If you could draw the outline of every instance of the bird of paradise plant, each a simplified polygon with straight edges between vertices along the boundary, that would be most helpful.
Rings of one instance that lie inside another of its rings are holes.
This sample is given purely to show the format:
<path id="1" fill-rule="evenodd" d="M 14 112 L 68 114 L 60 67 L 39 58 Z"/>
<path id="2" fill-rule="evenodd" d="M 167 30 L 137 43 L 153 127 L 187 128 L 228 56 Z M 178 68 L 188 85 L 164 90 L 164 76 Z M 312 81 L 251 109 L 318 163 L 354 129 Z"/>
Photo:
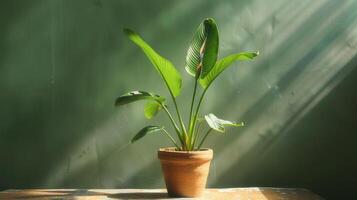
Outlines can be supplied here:
<path id="1" fill-rule="evenodd" d="M 182 82 L 181 75 L 170 61 L 164 58 L 149 46 L 138 34 L 133 31 L 128 29 L 124 29 L 124 33 L 128 36 L 130 40 L 138 46 L 144 53 L 161 76 L 168 89 L 177 115 L 176 120 L 169 110 L 166 104 L 166 99 L 162 96 L 153 93 L 142 91 L 131 91 L 117 98 L 115 102 L 115 106 L 119 106 L 141 100 L 147 100 L 144 110 L 145 115 L 149 120 L 156 115 L 160 110 L 164 110 L 169 118 L 178 139 L 179 144 L 164 126 L 147 126 L 140 130 L 131 140 L 132 143 L 140 139 L 148 134 L 161 132 L 169 138 L 175 146 L 177 151 L 196 151 L 200 149 L 207 137 L 213 130 L 224 134 L 226 126 L 243 126 L 244 124 L 221 119 L 212 114 L 205 115 L 204 119 L 199 117 L 200 108 L 206 93 L 216 78 L 227 68 L 237 61 L 251 60 L 259 54 L 259 52 L 243 52 L 230 55 L 221 59 L 217 60 L 218 55 L 219 39 L 218 30 L 215 21 L 211 18 L 206 18 L 199 26 L 194 36 L 187 52 L 185 69 L 194 79 L 193 93 L 190 106 L 189 119 L 186 125 L 184 122 L 177 103 L 176 97 L 180 95 Z M 209 127 L 207 132 L 201 133 L 200 127 L 205 119 Z M 198 89 L 198 83 L 202 88 L 201 95 L 195 105 Z"/>

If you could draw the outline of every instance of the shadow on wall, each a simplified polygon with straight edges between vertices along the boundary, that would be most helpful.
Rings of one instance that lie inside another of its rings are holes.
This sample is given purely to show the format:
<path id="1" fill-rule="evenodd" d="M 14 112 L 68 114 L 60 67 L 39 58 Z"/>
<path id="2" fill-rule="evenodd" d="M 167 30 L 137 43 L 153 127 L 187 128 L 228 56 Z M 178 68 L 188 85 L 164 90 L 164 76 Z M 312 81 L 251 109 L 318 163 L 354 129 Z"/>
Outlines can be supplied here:
<path id="1" fill-rule="evenodd" d="M 139 187 L 143 186 L 150 187 L 157 187 L 158 185 L 162 185 L 162 181 L 158 182 L 157 175 L 153 179 L 153 174 L 159 175 L 160 171 L 152 169 L 158 169 L 158 163 L 152 161 L 156 155 L 152 155 L 148 158 L 144 158 L 143 160 L 137 160 L 138 164 L 133 164 L 128 171 L 123 170 L 123 176 L 116 174 L 116 178 L 113 178 L 113 174 L 118 173 L 117 169 L 122 169 L 129 166 L 125 166 L 126 164 L 115 158 L 128 156 L 128 152 L 133 153 L 133 156 L 140 157 L 142 153 L 137 153 L 140 151 L 133 151 L 131 147 L 122 152 L 116 151 L 123 148 L 116 146 L 127 145 L 122 138 L 117 140 L 112 140 L 112 144 L 101 149 L 105 149 L 101 153 L 97 154 L 98 156 L 75 170 L 71 170 L 70 176 L 64 179 L 56 182 L 61 182 L 64 185 L 81 185 L 81 187 L 91 181 L 87 179 L 92 179 L 93 182 L 88 184 L 90 185 L 94 184 L 103 187 L 113 187 L 114 184 L 117 187 Z M 180 19 L 179 24 L 183 25 L 178 27 L 188 26 L 185 20 Z M 136 54 L 129 54 L 130 59 L 124 58 L 125 60 L 136 59 Z M 213 4 L 206 7 L 206 11 L 214 8 Z M 186 46 L 181 43 L 180 45 L 175 45 L 175 47 L 185 46 L 181 48 L 186 50 Z M 144 61 L 145 59 L 137 49 L 135 49 L 138 53 Z M 88 174 L 94 175 L 95 179 L 91 178 Z M 159 34 L 155 37 L 163 38 Z M 148 68 L 151 72 L 153 69 L 149 66 Z M 193 22 L 192 21 L 193 26 L 198 25 Z M 145 146 L 145 152 L 149 152 Z M 145 160 L 149 160 L 147 165 Z M 65 161 L 60 165 L 65 165 Z M 150 65 L 148 62 L 144 65 Z M 144 167 L 146 166 L 155 166 L 153 167 Z M 148 184 L 154 182 L 157 184 Z M 135 123 L 140 124 L 137 120 Z M 111 100 L 115 99 L 113 96 Z M 128 140 L 130 138 L 123 138 Z M 238 4 L 241 5 L 242 1 Z M 179 37 L 175 39 L 181 39 Z M 83 139 L 81 141 L 87 141 Z M 109 182 L 108 179 L 112 179 Z M 100 135 L 99 137 L 104 137 Z M 111 102 L 107 104 L 113 103 Z"/>
<path id="2" fill-rule="evenodd" d="M 130 187 L 135 188 L 164 187 L 155 153 L 161 137 L 151 136 L 141 143 L 129 147 L 127 142 L 135 131 L 144 124 L 144 120 L 135 116 L 142 114 L 142 109 L 136 105 L 123 108 L 114 114 L 113 101 L 118 94 L 134 89 L 150 89 L 166 95 L 166 89 L 156 86 L 158 76 L 138 49 L 131 45 L 121 33 L 121 27 L 130 27 L 137 31 L 165 56 L 172 59 L 183 74 L 183 59 L 188 43 L 197 24 L 204 16 L 214 16 L 217 20 L 222 34 L 222 56 L 240 50 L 261 49 L 262 55 L 255 62 L 238 64 L 243 67 L 225 73 L 226 78 L 218 81 L 209 93 L 204 111 L 213 111 L 219 116 L 243 119 L 248 124 L 236 135 L 230 132 L 223 136 L 212 136 L 208 145 L 213 147 L 216 153 L 209 183 L 214 187 L 258 186 L 304 187 L 330 198 L 354 184 L 352 178 L 343 176 L 343 168 L 355 176 L 356 162 L 343 163 L 345 156 L 353 158 L 352 120 L 356 109 L 352 100 L 356 99 L 353 88 L 356 83 L 356 54 L 345 50 L 349 48 L 356 52 L 356 46 L 349 46 L 346 34 L 351 26 L 355 26 L 355 15 L 356 1 L 279 1 L 267 6 L 265 1 L 208 1 L 158 1 L 147 3 L 140 1 L 95 1 L 8 1 L 1 6 L 0 20 L 3 30 L 0 34 L 0 72 L 1 104 L 0 121 L 0 156 L 3 161 L 0 173 L 0 189 L 28 187 Z M 183 87 L 186 92 L 178 99 L 182 102 L 191 95 L 190 88 Z M 353 70 L 337 88 L 335 80 L 342 80 L 341 75 Z M 228 153 L 237 152 L 237 156 L 230 160 L 226 159 Z M 159 116 L 152 123 L 159 123 L 164 117 Z M 217 99 L 218 93 L 228 96 Z M 183 75 L 186 83 L 188 77 Z M 319 102 L 329 92 L 328 96 Z"/>
<path id="3" fill-rule="evenodd" d="M 40 181 L 47 177 L 52 168 L 56 168 L 58 164 L 68 160 L 66 155 L 92 130 L 99 124 L 106 120 L 113 111 L 113 96 L 108 97 L 107 93 L 116 94 L 113 90 L 120 89 L 124 91 L 123 84 L 108 83 L 107 79 L 112 72 L 117 66 L 110 65 L 107 59 L 113 52 L 121 49 L 121 26 L 126 20 L 126 16 L 132 13 L 122 8 L 123 2 L 111 2 L 112 6 L 102 1 L 3 1 L 0 13 L 0 23 L 1 27 L 0 40 L 1 60 L 0 71 L 1 105 L 0 120 L 0 159 L 7 162 L 1 163 L 0 188 L 42 187 Z M 126 8 L 135 9 L 139 12 L 147 11 L 147 16 L 138 16 L 131 20 L 131 24 L 140 24 L 148 15 L 155 16 L 155 10 L 147 7 L 135 8 L 138 2 L 124 2 Z M 104 93 L 102 88 L 109 88 L 108 85 L 118 85 L 117 89 L 112 87 Z M 161 2 L 161 8 L 168 7 L 170 3 Z M 114 12 L 120 9 L 124 12 Z"/>
<path id="4" fill-rule="evenodd" d="M 328 32 L 317 41 L 316 45 L 303 55 L 299 61 L 278 81 L 279 91 L 283 92 L 289 88 L 289 83 L 294 82 L 294 78 L 299 77 L 306 67 L 322 54 L 325 49 L 333 48 L 332 44 L 336 41 L 337 38 L 344 34 L 348 26 L 350 24 L 353 24 L 353 20 L 348 24 L 344 24 L 335 31 Z M 283 51 L 286 47 L 285 44 L 289 43 L 293 46 L 295 46 L 304 39 L 309 32 L 303 31 L 304 30 L 309 29 L 323 23 L 323 18 L 320 19 L 321 14 L 325 15 L 330 12 L 332 8 L 336 8 L 336 4 L 330 2 L 322 7 L 322 13 L 316 12 L 311 18 L 311 19 L 319 18 L 321 21 L 305 23 L 299 30 L 303 30 L 299 33 L 299 31 L 286 41 L 281 43 L 284 45 L 277 52 L 281 51 L 283 57 Z M 252 151 L 260 153 L 272 145 L 275 140 L 280 134 L 290 130 L 291 126 L 291 122 L 295 121 L 295 116 L 300 116 L 300 111 L 297 111 L 285 124 L 283 127 L 277 127 L 270 130 L 263 135 L 259 136 L 261 140 L 254 146 Z M 246 185 L 244 179 L 245 175 L 241 167 L 233 164 L 226 174 L 216 180 L 214 186 L 219 187 L 223 185 L 229 186 Z M 241 118 L 248 121 L 252 124 L 254 123 L 254 119 L 266 109 L 275 99 L 276 94 L 272 92 L 269 92 L 264 96 L 244 115 Z M 225 136 L 229 139 L 217 140 L 213 144 L 218 153 L 225 148 L 230 141 L 237 140 L 237 136 L 232 135 L 230 136 Z M 153 160 L 152 164 L 146 166 L 130 179 L 126 184 L 132 184 L 131 180 L 140 179 L 134 177 L 148 177 L 152 167 L 157 166 Z M 320 92 L 325 92 L 326 87 L 331 87 L 330 83 L 328 83 L 322 87 L 319 92 L 314 93 L 308 100 L 300 106 L 303 110 L 301 112 L 311 103 L 320 97 Z M 236 184 L 230 184 L 232 174 L 241 175 L 243 179 L 239 181 L 231 181 Z M 349 64 L 341 67 L 343 71 L 350 70 L 351 66 L 353 66 L 354 60 L 352 60 Z M 248 152 L 247 156 L 243 156 L 243 161 L 247 157 L 254 160 L 256 157 L 252 154 Z M 334 21 L 339 21 L 345 19 L 346 15 L 339 15 Z M 247 165 L 244 169 L 248 170 L 251 166 L 249 161 Z M 312 187 L 308 184 L 301 184 L 301 187 Z M 253 182 L 250 186 L 259 184 L 259 182 Z M 136 180 L 132 186 L 138 186 Z M 229 101 L 221 105 L 226 105 L 230 103 Z M 235 99 L 234 97 L 230 98 L 225 98 L 230 100 Z M 271 60 L 278 59 L 278 55 L 275 59 L 274 56 Z M 352 5 L 349 9 L 353 9 Z M 302 34 L 301 38 L 299 34 Z M 332 78 L 333 80 L 337 78 Z"/>
<path id="5" fill-rule="evenodd" d="M 357 149 L 354 143 L 356 138 L 352 133 L 354 125 L 353 121 L 349 116 L 351 111 L 357 111 L 357 107 L 353 103 L 357 98 L 353 91 L 353 87 L 357 82 L 356 78 L 357 72 L 357 57 L 354 57 L 346 66 L 303 106 L 301 110 L 288 120 L 284 127 L 281 128 L 278 133 L 271 132 L 261 136 L 260 140 L 251 150 L 238 160 L 220 177 L 216 181 L 214 186 L 225 187 L 240 186 L 245 187 L 254 185 L 261 186 L 307 188 L 324 196 L 332 199 L 345 198 L 350 197 L 352 188 L 355 183 L 354 177 L 357 173 L 356 169 L 357 165 L 357 159 L 349 159 L 346 163 L 346 158 L 353 158 Z M 346 76 L 346 72 L 348 76 L 318 104 L 307 113 L 303 112 L 313 102 L 342 76 Z M 237 179 L 231 179 L 231 175 L 239 173 Z M 349 175 L 344 175 L 343 170 L 349 171 Z"/>
<path id="6" fill-rule="evenodd" d="M 284 105 L 277 106 L 282 107 L 287 103 L 291 106 L 297 107 L 296 113 L 299 113 L 300 108 L 304 109 L 309 100 L 302 100 L 307 97 L 313 99 L 326 85 L 323 83 L 328 82 L 329 76 L 324 77 L 317 73 L 317 75 L 321 76 L 321 79 L 314 79 L 310 82 L 316 85 L 321 84 L 323 85 L 313 92 L 302 90 L 307 87 L 303 85 L 297 85 L 301 87 L 292 87 L 292 85 L 297 82 L 295 79 L 300 79 L 308 73 L 314 73 L 310 68 L 317 64 L 315 60 L 327 55 L 324 51 L 328 48 L 330 52 L 335 49 L 334 43 L 338 42 L 347 30 L 349 24 L 345 24 L 335 31 L 328 32 L 326 35 L 320 36 L 321 39 L 317 41 L 316 45 L 312 46 L 309 51 L 304 52 L 300 60 L 295 63 L 285 75 L 280 78 L 275 87 L 279 89 L 269 91 L 254 104 L 250 108 L 247 112 L 240 117 L 250 124 L 256 123 L 262 113 L 268 112 L 273 103 L 280 102 L 284 104 Z M 336 74 L 341 69 L 346 68 L 340 65 L 350 58 L 336 56 L 336 59 L 337 65 L 332 67 L 336 68 Z M 303 99 L 297 103 L 303 103 L 300 105 L 294 105 L 295 103 L 285 96 L 293 96 L 293 98 L 297 98 L 298 90 L 303 91 L 301 98 Z M 266 130 L 273 133 L 262 134 L 262 137 L 267 138 L 271 135 L 275 135 L 277 130 L 279 130 L 281 126 L 277 122 L 277 126 L 272 126 L 271 129 Z M 239 136 L 232 135 L 228 136 L 228 142 L 238 140 L 243 135 L 247 135 L 244 128 Z M 227 141 L 219 141 L 214 143 L 214 144 L 218 150 L 223 150 L 227 145 Z M 294 44 L 294 41 L 301 41 L 295 37 L 293 41 L 286 41 L 282 43 L 290 43 L 294 46 L 298 45 L 298 43 Z M 335 20 L 338 21 L 347 17 L 345 15 L 341 15 Z M 230 105 L 230 101 L 222 102 L 222 105 Z M 285 121 L 282 127 L 290 124 L 288 120 Z M 237 98 L 233 95 L 226 99 L 235 99 Z M 314 24 L 305 23 L 309 27 Z M 327 69 L 321 69 L 322 70 L 328 70 L 327 66 L 322 66 Z M 302 31 L 306 29 L 301 26 Z M 279 59 L 278 57 L 274 58 L 271 60 Z M 344 47 L 345 49 L 349 49 L 349 47 Z M 350 24 L 354 24 L 352 20 Z M 258 71 L 255 73 L 263 73 Z M 292 117 L 295 115 L 293 112 Z M 330 4 L 328 7 L 332 7 Z M 308 82 L 302 82 L 303 84 Z M 315 14 L 319 16 L 316 12 Z M 321 24 L 322 22 L 317 22 Z"/>

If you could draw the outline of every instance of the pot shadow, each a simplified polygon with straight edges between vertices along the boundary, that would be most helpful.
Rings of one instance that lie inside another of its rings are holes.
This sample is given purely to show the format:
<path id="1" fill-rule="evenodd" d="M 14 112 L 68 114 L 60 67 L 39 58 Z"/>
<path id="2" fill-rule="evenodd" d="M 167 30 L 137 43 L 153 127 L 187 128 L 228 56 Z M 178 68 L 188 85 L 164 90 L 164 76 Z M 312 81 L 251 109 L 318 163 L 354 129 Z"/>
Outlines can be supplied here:
<path id="1" fill-rule="evenodd" d="M 64 199 L 73 197 L 88 196 L 107 196 L 108 194 L 106 193 L 89 191 L 86 189 L 78 189 L 66 191 L 64 190 L 47 190 L 37 189 L 31 190 L 33 189 L 18 190 L 14 189 L 16 190 L 7 190 L 4 192 L 8 193 L 3 196 L 0 195 L 0 199 L 35 199 L 50 198 L 48 199 L 57 198 L 64 198 Z"/>
<path id="2" fill-rule="evenodd" d="M 298 199 L 307 200 L 324 200 L 324 198 L 316 194 L 311 192 L 310 190 L 298 188 L 273 188 L 267 189 L 269 188 L 265 189 L 261 189 L 261 193 L 267 200 L 282 199 L 280 198 L 287 199 L 295 199 L 300 200 Z"/>
<path id="3" fill-rule="evenodd" d="M 86 189 L 79 189 L 67 191 L 59 190 L 33 190 L 29 190 L 19 191 L 13 191 L 8 195 L 3 198 L 6 199 L 35 199 L 50 198 L 48 199 L 57 198 L 62 199 L 82 197 L 87 197 L 91 198 L 94 197 L 105 196 L 111 199 L 166 199 L 170 198 L 167 193 L 162 191 L 152 192 L 130 192 L 116 193 L 112 194 L 107 192 L 94 191 L 90 191 Z M 0 196 L 0 200 L 4 197 Z M 12 191 L 7 191 L 10 192 Z"/>
<path id="4" fill-rule="evenodd" d="M 115 194 L 107 195 L 108 198 L 127 199 L 165 199 L 170 198 L 166 192 L 131 192 L 129 193 L 119 193 Z"/>

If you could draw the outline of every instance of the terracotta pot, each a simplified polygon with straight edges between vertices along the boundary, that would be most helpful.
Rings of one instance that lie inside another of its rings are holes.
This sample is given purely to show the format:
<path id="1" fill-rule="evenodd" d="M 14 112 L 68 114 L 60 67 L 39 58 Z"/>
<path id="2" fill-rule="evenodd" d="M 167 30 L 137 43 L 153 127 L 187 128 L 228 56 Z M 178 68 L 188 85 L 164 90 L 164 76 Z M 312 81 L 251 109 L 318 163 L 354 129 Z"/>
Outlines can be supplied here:
<path id="1" fill-rule="evenodd" d="M 158 154 L 159 159 L 160 159 L 166 185 L 169 196 L 188 197 L 197 197 L 201 195 L 205 188 L 208 175 L 209 171 L 210 162 L 213 156 L 213 151 L 210 149 L 202 149 L 199 151 L 176 151 L 174 147 L 164 148 L 159 149 Z"/>

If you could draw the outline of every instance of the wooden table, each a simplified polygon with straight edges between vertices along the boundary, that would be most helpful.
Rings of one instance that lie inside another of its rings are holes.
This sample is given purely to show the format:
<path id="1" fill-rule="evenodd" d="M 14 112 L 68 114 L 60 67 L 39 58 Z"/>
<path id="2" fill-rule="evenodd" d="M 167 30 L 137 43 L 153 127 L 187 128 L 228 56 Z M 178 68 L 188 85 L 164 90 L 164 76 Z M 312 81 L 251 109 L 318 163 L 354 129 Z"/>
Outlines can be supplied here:
<path id="1" fill-rule="evenodd" d="M 7 190 L 0 192 L 0 199 L 5 199 L 9 200 L 14 199 L 38 200 L 53 199 L 61 199 L 68 200 L 72 199 L 81 200 L 90 200 L 94 199 L 98 200 L 111 199 L 185 199 L 183 198 L 168 198 L 166 190 L 162 189 L 27 189 L 23 190 Z M 322 200 L 322 198 L 315 194 L 307 190 L 301 189 L 275 188 L 230 188 L 228 189 L 207 189 L 202 197 L 197 199 L 226 200 L 232 199 L 239 200 Z"/>

